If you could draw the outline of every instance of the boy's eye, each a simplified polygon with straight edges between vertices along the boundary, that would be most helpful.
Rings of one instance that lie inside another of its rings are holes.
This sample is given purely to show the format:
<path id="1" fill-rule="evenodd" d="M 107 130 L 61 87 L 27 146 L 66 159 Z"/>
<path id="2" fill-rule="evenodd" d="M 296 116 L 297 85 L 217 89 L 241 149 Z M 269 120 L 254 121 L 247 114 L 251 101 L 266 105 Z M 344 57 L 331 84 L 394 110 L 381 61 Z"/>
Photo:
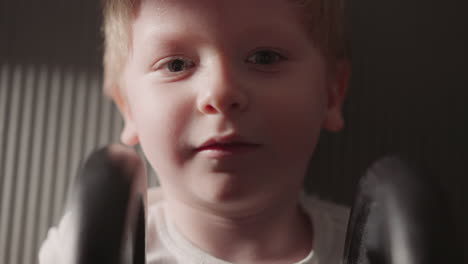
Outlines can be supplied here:
<path id="1" fill-rule="evenodd" d="M 176 72 L 181 72 L 193 67 L 194 65 L 194 63 L 190 61 L 183 58 L 176 58 L 166 63 L 166 67 L 169 72 L 178 73 Z"/>
<path id="2" fill-rule="evenodd" d="M 250 63 L 264 65 L 268 65 L 276 63 L 286 58 L 283 57 L 283 56 L 278 53 L 274 51 L 267 50 L 263 50 L 255 53 L 249 57 L 248 57 L 246 61 Z"/>

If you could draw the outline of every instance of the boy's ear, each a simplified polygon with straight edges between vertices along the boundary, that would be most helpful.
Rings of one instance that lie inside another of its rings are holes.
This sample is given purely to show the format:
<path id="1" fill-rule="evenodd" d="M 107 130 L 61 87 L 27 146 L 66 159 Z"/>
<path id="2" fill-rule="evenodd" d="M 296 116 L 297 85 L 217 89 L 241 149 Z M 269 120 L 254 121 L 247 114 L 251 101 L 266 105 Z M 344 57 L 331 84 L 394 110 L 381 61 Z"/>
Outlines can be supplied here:
<path id="1" fill-rule="evenodd" d="M 344 121 L 342 113 L 342 108 L 347 91 L 349 83 L 349 79 L 351 74 L 351 66 L 349 60 L 343 60 L 338 62 L 337 62 L 329 83 L 328 88 L 327 94 L 328 98 L 327 111 L 324 121 L 323 126 L 324 129 L 331 132 L 337 132 L 341 130 L 344 126 Z"/>
<path id="2" fill-rule="evenodd" d="M 124 126 L 123 130 L 121 134 L 121 142 L 129 146 L 134 146 L 138 144 L 139 140 L 135 124 L 134 123 L 131 111 L 129 106 L 125 97 L 118 86 L 111 90 L 114 91 L 110 95 L 112 99 L 115 103 L 122 116 L 124 120 Z"/>

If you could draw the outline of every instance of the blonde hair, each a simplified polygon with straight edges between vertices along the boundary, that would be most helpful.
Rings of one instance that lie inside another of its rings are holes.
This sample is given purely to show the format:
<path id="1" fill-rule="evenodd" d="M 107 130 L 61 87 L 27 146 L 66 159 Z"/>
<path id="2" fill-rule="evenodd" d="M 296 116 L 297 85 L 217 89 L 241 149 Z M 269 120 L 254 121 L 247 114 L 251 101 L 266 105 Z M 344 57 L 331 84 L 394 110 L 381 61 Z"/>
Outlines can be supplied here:
<path id="1" fill-rule="evenodd" d="M 141 0 L 102 0 L 103 12 L 103 26 L 102 28 L 104 36 L 104 54 L 103 58 L 104 78 L 103 88 L 106 95 L 111 95 L 114 91 L 121 81 L 121 75 L 131 47 L 131 22 L 135 15 Z"/>
<path id="2" fill-rule="evenodd" d="M 103 59 L 104 73 L 104 93 L 107 95 L 112 95 L 121 82 L 121 74 L 131 48 L 131 21 L 135 17 L 142 0 L 102 0 L 103 10 L 104 55 Z M 304 11 L 304 21 L 310 29 L 315 43 L 329 62 L 335 62 L 339 60 L 349 58 L 350 54 L 344 13 L 345 5 L 345 0 L 288 0 L 299 4 Z"/>

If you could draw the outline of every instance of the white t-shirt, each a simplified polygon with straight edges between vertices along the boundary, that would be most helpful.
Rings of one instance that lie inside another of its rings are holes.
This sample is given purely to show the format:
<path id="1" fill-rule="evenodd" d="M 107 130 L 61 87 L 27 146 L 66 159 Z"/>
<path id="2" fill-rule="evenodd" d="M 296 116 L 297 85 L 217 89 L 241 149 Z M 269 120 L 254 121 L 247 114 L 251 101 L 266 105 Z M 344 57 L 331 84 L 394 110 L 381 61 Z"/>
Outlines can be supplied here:
<path id="1" fill-rule="evenodd" d="M 148 211 L 147 242 L 147 264 L 230 264 L 232 263 L 211 256 L 195 246 L 178 232 L 165 213 L 165 203 L 163 199 L 150 204 Z M 305 259 L 294 264 L 338 264 L 342 262 L 344 243 L 349 212 L 347 208 L 304 195 L 301 199 L 301 205 L 310 218 L 314 232 L 314 248 Z M 64 264 L 73 263 L 74 255 L 72 250 L 75 238 L 73 229 L 76 225 L 70 211 L 63 218 L 57 228 L 52 228 L 49 232 L 46 240 L 43 244 L 39 253 L 39 264 Z"/>

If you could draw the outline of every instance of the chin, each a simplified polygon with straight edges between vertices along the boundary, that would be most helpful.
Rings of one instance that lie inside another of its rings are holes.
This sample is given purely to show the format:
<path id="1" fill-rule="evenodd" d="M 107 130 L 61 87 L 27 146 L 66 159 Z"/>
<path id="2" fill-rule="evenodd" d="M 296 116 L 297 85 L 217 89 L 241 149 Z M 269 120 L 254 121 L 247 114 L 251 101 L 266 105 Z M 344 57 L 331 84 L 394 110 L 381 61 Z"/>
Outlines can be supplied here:
<path id="1" fill-rule="evenodd" d="M 270 205 L 274 199 L 274 190 L 269 191 L 253 184 L 245 184 L 233 183 L 226 175 L 224 179 L 219 179 L 215 181 L 206 182 L 200 181 L 198 186 L 192 187 L 192 192 L 204 207 L 211 209 L 228 216 L 238 217 L 244 215 L 250 215 L 256 213 L 260 208 Z"/>
<path id="2" fill-rule="evenodd" d="M 247 196 L 249 196 L 249 192 L 247 188 L 247 184 L 240 181 L 238 177 L 234 175 L 222 173 L 218 173 L 212 177 L 208 177 L 211 179 L 200 180 L 199 184 L 195 190 L 202 199 L 208 202 L 224 204 L 235 203 L 235 202 L 243 199 Z"/>

